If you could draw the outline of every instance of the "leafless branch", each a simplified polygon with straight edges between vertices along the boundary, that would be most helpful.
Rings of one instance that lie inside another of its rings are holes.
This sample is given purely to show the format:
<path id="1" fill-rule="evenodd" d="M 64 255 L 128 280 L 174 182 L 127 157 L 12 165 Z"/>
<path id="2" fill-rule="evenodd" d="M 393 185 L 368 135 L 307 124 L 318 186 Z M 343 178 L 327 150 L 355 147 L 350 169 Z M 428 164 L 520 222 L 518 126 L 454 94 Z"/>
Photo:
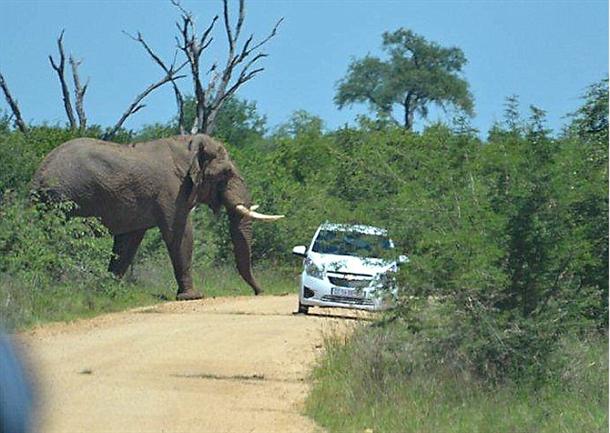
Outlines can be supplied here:
<path id="1" fill-rule="evenodd" d="M 235 49 L 235 45 L 239 38 L 245 15 L 244 0 L 240 0 L 239 5 L 239 14 L 238 19 L 235 30 L 235 35 L 233 38 L 230 22 L 229 15 L 228 0 L 223 0 L 223 13 L 224 19 L 225 29 L 227 36 L 229 47 L 229 58 L 233 58 L 233 56 Z"/>
<path id="2" fill-rule="evenodd" d="M 3 75 L 0 72 L 0 86 L 2 89 L 5 96 L 7 102 L 10 107 L 13 114 L 15 118 L 15 124 L 19 130 L 23 133 L 27 133 L 27 128 L 25 122 L 24 122 L 18 105 L 15 99 L 13 98 Z"/>
<path id="3" fill-rule="evenodd" d="M 79 129 L 83 130 L 86 129 L 87 121 L 83 103 L 85 94 L 87 90 L 88 86 L 88 80 L 83 87 L 81 83 L 80 78 L 78 72 L 78 68 L 82 62 L 82 60 L 77 61 L 70 55 L 69 60 L 71 65 L 72 73 L 74 84 L 74 90 L 76 109 L 79 121 Z"/>
<path id="4" fill-rule="evenodd" d="M 213 37 L 210 36 L 211 33 L 217 20 L 218 20 L 218 16 L 216 15 L 211 22 L 208 27 L 203 33 L 200 39 L 199 46 L 201 47 L 201 51 L 207 48 L 213 40 Z"/>
<path id="5" fill-rule="evenodd" d="M 191 13 L 182 7 L 179 0 L 171 0 L 172 5 L 173 5 L 179 9 L 183 15 L 187 16 L 191 16 Z"/>
<path id="6" fill-rule="evenodd" d="M 208 103 L 208 113 L 204 131 L 211 134 L 214 128 L 216 116 L 224 103 L 230 96 L 234 94 L 239 87 L 254 77 L 257 73 L 261 72 L 264 68 L 258 68 L 250 71 L 249 69 L 259 60 L 267 56 L 265 53 L 257 53 L 242 69 L 234 83 L 230 84 L 236 67 L 255 51 L 259 49 L 272 38 L 277 34 L 277 31 L 283 19 L 278 20 L 269 35 L 259 42 L 253 45 L 254 35 L 251 35 L 245 42 L 238 55 L 236 49 L 238 41 L 242 28 L 245 16 L 245 0 L 240 0 L 239 7 L 239 15 L 234 31 L 231 27 L 229 15 L 228 0 L 223 0 L 223 12 L 225 29 L 229 46 L 227 61 L 225 68 L 220 76 L 220 83 L 216 87 L 216 82 L 210 83 L 209 89 L 216 92 L 214 95 L 209 94 L 205 96 L 212 101 Z"/>
<path id="7" fill-rule="evenodd" d="M 218 18 L 216 15 L 201 36 L 197 37 L 196 29 L 193 17 L 191 13 L 183 8 L 177 0 L 172 0 L 172 4 L 178 8 L 181 12 L 181 22 L 177 22 L 176 25 L 180 32 L 180 37 L 177 38 L 178 48 L 184 52 L 190 66 L 194 89 L 196 104 L 196 113 L 195 118 L 191 127 L 191 133 L 196 133 L 202 131 L 205 122 L 206 106 L 206 94 L 201 80 L 200 69 L 200 58 L 203 51 L 208 47 L 212 40 L 211 33 Z"/>
<path id="8" fill-rule="evenodd" d="M 216 115 L 224 103 L 242 85 L 253 78 L 264 69 L 256 66 L 255 63 L 268 55 L 259 51 L 266 43 L 276 35 L 283 18 L 277 21 L 272 30 L 267 36 L 258 42 L 254 41 L 254 34 L 248 37 L 241 48 L 237 45 L 241 36 L 245 19 L 245 0 L 239 0 L 239 8 L 236 22 L 232 25 L 229 8 L 228 0 L 223 0 L 223 22 L 228 44 L 228 52 L 225 66 L 221 70 L 214 61 L 206 74 L 209 78 L 206 86 L 202 81 L 201 55 L 213 41 L 212 32 L 219 17 L 215 16 L 203 32 L 198 33 L 193 14 L 182 6 L 179 0 L 171 0 L 171 4 L 179 10 L 180 18 L 176 23 L 178 34 L 175 39 L 178 48 L 185 56 L 190 69 L 196 106 L 195 117 L 189 130 L 192 134 L 202 132 L 210 134 L 214 130 Z M 141 44 L 154 61 L 165 71 L 169 69 L 147 44 L 139 32 L 138 36 L 129 36 Z M 185 130 L 183 109 L 184 99 L 177 86 L 173 84 L 179 111 L 181 132 Z M 241 69 L 235 78 L 237 67 Z"/>
<path id="9" fill-rule="evenodd" d="M 185 75 L 175 75 L 181 67 L 174 70 L 170 69 L 168 73 L 163 78 L 147 87 L 144 91 L 137 96 L 111 130 L 105 134 L 104 133 L 103 139 L 108 140 L 115 136 L 128 117 L 145 107 L 145 105 L 141 103 L 143 99 L 156 89 L 169 82 L 185 77 Z"/>
<path id="10" fill-rule="evenodd" d="M 171 71 L 175 69 L 176 56 L 175 54 L 171 65 L 168 67 L 165 63 L 151 48 L 144 39 L 140 31 L 136 36 L 131 35 L 127 32 L 123 32 L 129 37 L 135 41 L 140 43 L 156 64 L 157 63 L 168 76 Z M 175 81 L 176 78 L 172 78 L 171 81 L 175 96 L 178 113 L 178 123 L 181 135 L 185 135 L 184 118 L 184 99 L 180 90 Z M 185 61 L 182 65 L 177 68 L 179 70 L 183 68 L 189 61 Z"/>
<path id="11" fill-rule="evenodd" d="M 258 43 L 253 46 L 252 48 L 248 48 L 249 43 L 245 45 L 242 51 L 241 60 L 242 60 L 252 52 L 260 48 L 277 34 L 277 31 L 281 23 L 283 22 L 284 18 L 280 18 L 276 23 L 274 27 L 268 36 L 264 39 Z M 252 34 L 249 40 L 253 38 Z"/>
<path id="12" fill-rule="evenodd" d="M 52 67 L 57 73 L 61 86 L 63 98 L 64 106 L 70 125 L 70 129 L 76 129 L 76 122 L 70 98 L 68 87 L 65 78 L 65 55 L 63 45 L 63 38 L 65 30 L 62 31 L 57 41 L 58 49 L 60 57 L 58 65 L 53 59 L 52 55 L 49 55 L 49 59 Z"/>

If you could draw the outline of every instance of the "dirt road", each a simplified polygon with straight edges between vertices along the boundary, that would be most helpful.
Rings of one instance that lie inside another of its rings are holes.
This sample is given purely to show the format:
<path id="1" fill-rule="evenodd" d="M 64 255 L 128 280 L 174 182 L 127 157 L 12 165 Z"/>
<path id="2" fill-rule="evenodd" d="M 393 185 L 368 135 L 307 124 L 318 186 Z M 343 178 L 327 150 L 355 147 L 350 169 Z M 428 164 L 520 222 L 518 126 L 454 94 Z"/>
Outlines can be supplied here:
<path id="1" fill-rule="evenodd" d="M 37 372 L 41 399 L 38 431 L 47 433 L 108 432 L 206 432 L 210 433 L 281 432 L 310 432 L 319 431 L 312 421 L 302 415 L 302 405 L 308 389 L 307 379 L 311 366 L 322 350 L 322 332 L 349 327 L 357 321 L 333 317 L 363 317 L 355 312 L 320 310 L 309 316 L 293 315 L 297 301 L 295 296 L 265 296 L 257 297 L 220 298 L 180 303 L 168 303 L 66 324 L 51 325 L 31 331 L 20 338 Z"/>

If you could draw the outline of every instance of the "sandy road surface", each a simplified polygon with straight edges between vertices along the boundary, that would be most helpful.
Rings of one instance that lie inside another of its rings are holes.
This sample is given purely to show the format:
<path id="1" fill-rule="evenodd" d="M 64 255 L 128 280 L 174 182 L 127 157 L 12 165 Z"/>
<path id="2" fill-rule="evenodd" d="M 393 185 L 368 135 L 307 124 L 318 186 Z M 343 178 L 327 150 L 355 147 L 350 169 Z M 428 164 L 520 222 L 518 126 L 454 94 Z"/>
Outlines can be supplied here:
<path id="1" fill-rule="evenodd" d="M 319 315 L 307 316 L 293 315 L 297 301 L 295 296 L 265 296 L 261 297 L 220 298 L 180 303 L 168 303 L 66 324 L 49 325 L 19 336 L 37 372 L 41 399 L 38 431 L 47 433 L 108 432 L 207 432 L 212 433 L 235 432 L 319 432 L 314 423 L 301 414 L 303 401 L 308 391 L 307 377 L 313 362 L 320 352 L 323 332 L 349 327 L 357 321 L 332 317 L 363 317 L 352 311 L 318 310 Z"/>

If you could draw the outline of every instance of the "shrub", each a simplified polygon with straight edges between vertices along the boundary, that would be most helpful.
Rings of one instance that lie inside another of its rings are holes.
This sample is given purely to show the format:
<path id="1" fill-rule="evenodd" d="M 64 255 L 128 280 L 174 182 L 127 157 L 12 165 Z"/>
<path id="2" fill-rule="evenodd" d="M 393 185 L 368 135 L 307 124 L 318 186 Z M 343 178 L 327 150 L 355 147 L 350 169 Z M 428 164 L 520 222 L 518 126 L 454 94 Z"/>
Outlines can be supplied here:
<path id="1" fill-rule="evenodd" d="M 49 205 L 34 205 L 11 194 L 5 200 L 0 210 L 0 277 L 2 281 L 0 292 L 0 307 L 3 317 L 10 322 L 26 321 L 36 316 L 51 303 L 56 302 L 51 298 L 82 297 L 83 302 L 89 302 L 94 296 L 115 297 L 123 288 L 106 270 L 112 247 L 106 230 L 97 220 L 77 218 L 67 219 L 66 214 L 73 206 L 68 203 Z M 67 293 L 59 295 L 58 291 Z"/>
<path id="2" fill-rule="evenodd" d="M 547 360 L 547 380 L 542 384 L 505 382 L 491 386 L 465 369 L 455 369 L 456 362 L 448 357 L 440 358 L 429 351 L 431 341 L 422 333 L 405 332 L 405 324 L 395 321 L 385 325 L 361 326 L 348 338 L 334 334 L 325 338 L 325 355 L 320 360 L 313 373 L 313 388 L 306 402 L 306 412 L 331 432 L 363 431 L 388 432 L 511 432 L 520 431 L 553 432 L 557 431 L 592 432 L 607 430 L 608 416 L 608 350 L 607 337 L 596 333 L 584 335 L 566 334 L 558 340 L 557 349 Z M 427 325 L 440 325 L 444 323 L 445 311 L 429 312 Z"/>

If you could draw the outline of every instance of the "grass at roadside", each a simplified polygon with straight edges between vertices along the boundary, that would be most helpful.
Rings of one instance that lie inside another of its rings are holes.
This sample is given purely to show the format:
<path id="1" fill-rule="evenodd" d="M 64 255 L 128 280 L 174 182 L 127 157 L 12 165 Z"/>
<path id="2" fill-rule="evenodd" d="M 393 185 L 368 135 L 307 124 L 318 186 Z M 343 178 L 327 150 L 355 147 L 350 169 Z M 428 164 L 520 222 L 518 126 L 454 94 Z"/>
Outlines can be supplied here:
<path id="1" fill-rule="evenodd" d="M 529 384 L 506 383 L 499 385 L 485 385 L 465 372 L 458 374 L 443 368 L 426 369 L 426 359 L 419 359 L 417 345 L 426 343 L 410 340 L 395 326 L 384 329 L 371 327 L 362 328 L 349 338 L 333 336 L 326 337 L 326 353 L 313 373 L 314 385 L 306 403 L 307 413 L 318 423 L 332 432 L 358 432 L 369 431 L 377 433 L 476 432 L 608 432 L 608 345 L 606 336 L 595 336 L 587 338 L 566 337 L 550 364 L 554 379 L 540 387 Z"/>
<path id="2" fill-rule="evenodd" d="M 203 293 L 205 297 L 252 295 L 254 290 L 238 275 L 234 263 L 230 262 L 222 265 L 200 264 L 194 264 L 193 278 L 195 288 Z M 173 299 L 175 295 L 176 285 L 169 260 L 163 256 L 155 261 L 150 261 L 135 267 L 127 276 L 127 280 L 140 286 L 163 288 L 162 296 Z M 253 272 L 257 280 L 262 287 L 265 295 L 281 295 L 291 293 L 296 293 L 297 283 L 297 277 L 295 269 L 275 265 L 271 263 L 262 263 L 254 266 Z"/>
<path id="3" fill-rule="evenodd" d="M 70 280 L 53 284 L 35 278 L 15 277 L 5 274 L 0 274 L 0 325 L 10 329 L 22 329 L 51 321 L 68 321 L 84 317 L 90 317 L 103 313 L 123 310 L 129 308 L 149 305 L 175 299 L 176 285 L 169 260 L 165 258 L 148 260 L 133 267 L 121 282 L 109 275 L 98 281 L 80 283 Z M 233 263 L 219 266 L 195 264 L 194 281 L 196 289 L 202 291 L 205 297 L 252 295 L 252 289 L 239 277 Z M 294 270 L 264 263 L 255 267 L 254 272 L 266 295 L 286 294 L 296 292 L 296 279 Z"/>

